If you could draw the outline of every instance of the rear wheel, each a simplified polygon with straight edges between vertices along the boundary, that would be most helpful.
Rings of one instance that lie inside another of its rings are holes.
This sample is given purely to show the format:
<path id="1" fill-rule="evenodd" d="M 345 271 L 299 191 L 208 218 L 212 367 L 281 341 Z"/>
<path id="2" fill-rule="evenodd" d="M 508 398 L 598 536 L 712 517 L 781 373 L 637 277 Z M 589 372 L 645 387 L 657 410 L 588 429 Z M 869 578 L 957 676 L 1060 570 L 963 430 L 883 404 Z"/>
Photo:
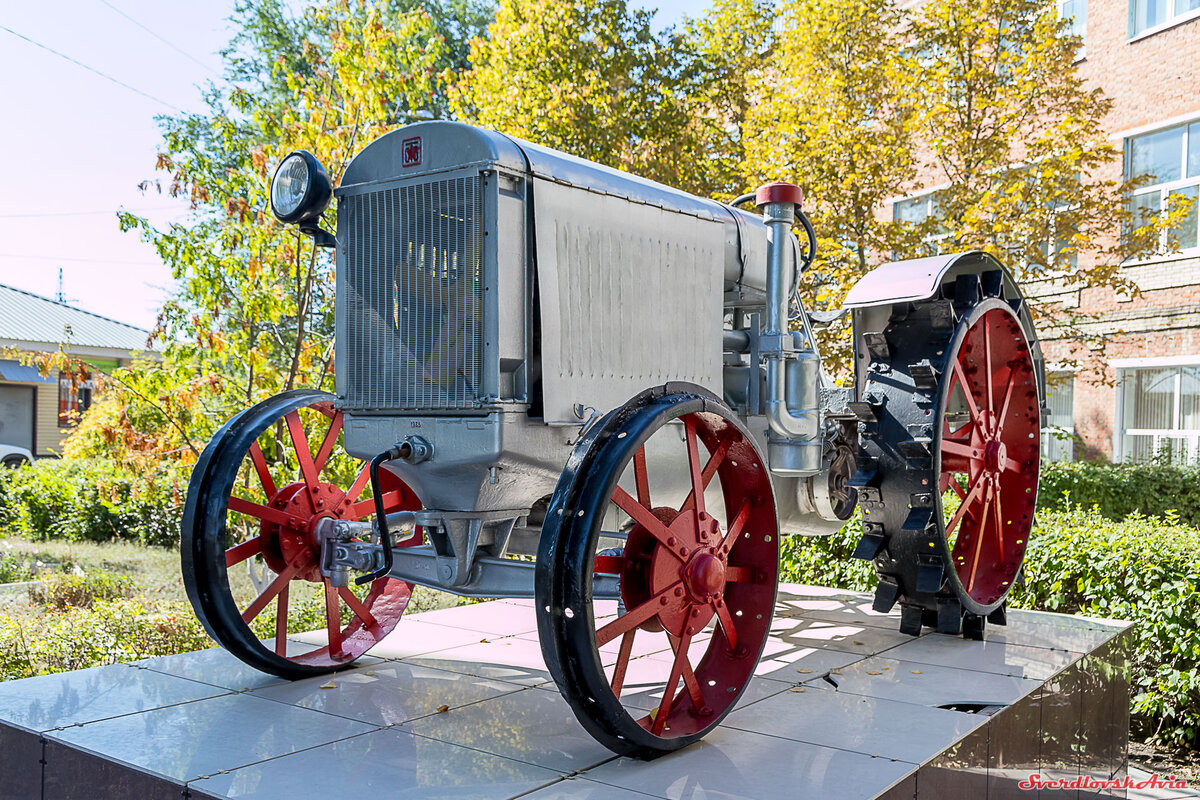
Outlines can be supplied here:
<path id="1" fill-rule="evenodd" d="M 1042 398 L 1034 348 L 1012 303 L 1001 296 L 1002 282 L 995 275 L 964 275 L 948 287 L 944 297 L 894 306 L 886 328 L 861 337 L 872 360 L 859 410 L 863 418 L 866 461 L 857 478 L 864 515 L 864 535 L 854 555 L 874 560 L 879 580 L 874 607 L 884 612 L 901 603 L 901 630 L 916 635 L 925 624 L 943 632 L 982 638 L 986 619 L 1003 624 L 1005 599 L 1018 578 L 1033 523 L 1038 483 Z"/>
<path id="2" fill-rule="evenodd" d="M 266 672 L 293 679 L 346 667 L 395 628 L 410 598 L 413 585 L 391 578 L 380 578 L 363 587 L 334 587 L 319 569 L 321 546 L 315 532 L 321 519 L 362 520 L 374 515 L 373 501 L 364 495 L 368 486 L 367 468 L 340 451 L 342 413 L 334 408 L 329 393 L 299 390 L 277 395 L 235 416 L 213 437 L 192 472 L 183 521 L 181 547 L 184 582 L 195 612 L 210 635 L 244 662 Z M 380 474 L 385 511 L 421 508 L 413 491 L 386 470 Z M 288 636 L 314 629 L 324 630 L 316 649 L 293 642 Z"/>
<path id="3" fill-rule="evenodd" d="M 763 460 L 749 434 L 728 407 L 696 387 L 672 385 L 643 394 L 604 418 L 579 441 L 552 499 L 543 530 L 537 565 L 538 622 L 543 654 L 561 692 L 587 731 L 616 753 L 647 757 L 678 749 L 705 735 L 732 709 L 753 675 L 770 628 L 778 574 L 778 529 L 771 485 Z"/>

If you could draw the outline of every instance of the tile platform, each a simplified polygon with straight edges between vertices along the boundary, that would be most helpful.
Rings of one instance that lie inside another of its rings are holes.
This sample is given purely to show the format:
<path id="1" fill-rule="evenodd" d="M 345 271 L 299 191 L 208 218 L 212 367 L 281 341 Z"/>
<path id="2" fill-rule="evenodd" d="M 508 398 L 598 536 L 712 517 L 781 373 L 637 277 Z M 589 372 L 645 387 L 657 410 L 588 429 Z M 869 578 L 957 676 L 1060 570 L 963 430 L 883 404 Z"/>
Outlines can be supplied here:
<path id="1" fill-rule="evenodd" d="M 356 667 L 333 676 L 288 682 L 256 672 L 216 649 L 0 684 L 0 800 L 302 798 L 377 796 L 406 798 L 672 800 L 811 798 L 830 800 L 937 798 L 1076 798 L 1077 793 L 1020 790 L 1017 782 L 1030 774 L 1119 778 L 1128 774 L 1128 626 L 1123 623 L 1032 612 L 1010 612 L 1008 628 L 989 627 L 985 643 L 928 633 L 915 638 L 897 633 L 897 615 L 874 614 L 865 594 L 785 584 L 762 662 L 740 703 L 717 730 L 694 746 L 651 762 L 616 757 L 585 734 L 545 670 L 529 601 L 501 600 L 412 616 Z M 648 645 L 635 654 L 648 668 L 664 654 Z M 295 637 L 296 648 L 313 647 L 319 634 Z M 1123 790 L 1095 796 L 1125 797 Z"/>

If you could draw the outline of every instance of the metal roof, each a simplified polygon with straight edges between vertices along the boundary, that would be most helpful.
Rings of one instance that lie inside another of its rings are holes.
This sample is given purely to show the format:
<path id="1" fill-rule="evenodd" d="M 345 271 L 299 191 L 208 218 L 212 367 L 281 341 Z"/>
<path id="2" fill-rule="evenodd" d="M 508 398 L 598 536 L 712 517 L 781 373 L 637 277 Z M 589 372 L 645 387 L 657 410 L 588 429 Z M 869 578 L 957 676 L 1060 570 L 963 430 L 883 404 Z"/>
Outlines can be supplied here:
<path id="1" fill-rule="evenodd" d="M 41 344 L 104 348 L 127 351 L 146 351 L 148 331 L 5 285 L 0 284 L 0 339 Z"/>

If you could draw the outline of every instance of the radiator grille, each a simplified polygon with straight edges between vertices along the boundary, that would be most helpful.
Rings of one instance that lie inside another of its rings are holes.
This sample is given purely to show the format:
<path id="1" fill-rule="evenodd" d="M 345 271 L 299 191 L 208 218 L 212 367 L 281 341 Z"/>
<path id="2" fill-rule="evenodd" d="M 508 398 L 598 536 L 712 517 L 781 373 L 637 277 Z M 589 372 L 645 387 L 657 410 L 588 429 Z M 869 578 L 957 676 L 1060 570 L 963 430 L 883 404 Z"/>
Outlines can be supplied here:
<path id="1" fill-rule="evenodd" d="M 346 327 L 346 379 L 344 390 L 349 408 L 425 410 L 474 408 L 479 406 L 483 338 L 480 178 L 464 177 L 382 190 L 377 192 L 344 197 L 340 204 L 346 248 L 343 286 Z"/>

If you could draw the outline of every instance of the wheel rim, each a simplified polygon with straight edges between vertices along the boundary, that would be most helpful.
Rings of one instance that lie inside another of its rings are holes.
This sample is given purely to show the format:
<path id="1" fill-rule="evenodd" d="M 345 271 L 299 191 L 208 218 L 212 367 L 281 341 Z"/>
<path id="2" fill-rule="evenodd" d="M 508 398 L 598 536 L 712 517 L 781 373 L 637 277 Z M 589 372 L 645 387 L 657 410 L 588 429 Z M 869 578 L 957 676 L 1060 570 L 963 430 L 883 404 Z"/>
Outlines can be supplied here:
<path id="1" fill-rule="evenodd" d="M 981 304 L 962 331 L 950 356 L 939 436 L 939 502 L 950 560 L 962 592 L 982 606 L 994 606 L 1007 594 L 1021 566 L 1033 523 L 1040 456 L 1040 419 L 1037 383 L 1030 347 L 1017 318 L 1008 306 L 999 302 Z"/>
<path id="2" fill-rule="evenodd" d="M 193 474 L 184 524 L 185 576 L 194 607 L 211 635 L 245 661 L 263 670 L 290 677 L 323 672 L 348 665 L 394 629 L 411 597 L 412 584 L 380 577 L 367 587 L 335 587 L 320 572 L 316 523 L 325 518 L 356 521 L 374 516 L 373 500 L 363 497 L 370 481 L 366 465 L 358 466 L 340 451 L 342 415 L 322 393 L 304 393 L 300 397 L 280 395 L 238 416 L 213 439 Z M 385 471 L 380 474 L 385 511 L 421 508 L 418 499 L 402 481 Z M 289 643 L 288 635 L 323 627 L 324 645 L 308 653 Z M 419 544 L 419 535 L 407 544 Z"/>
<path id="3" fill-rule="evenodd" d="M 778 529 L 769 477 L 751 438 L 732 415 L 693 409 L 686 404 L 658 415 L 651 425 L 632 424 L 614 433 L 606 459 L 617 465 L 605 481 L 593 475 L 599 486 L 595 513 L 581 509 L 566 519 L 580 522 L 562 531 L 582 557 L 561 606 L 550 611 L 563 627 L 560 652 L 548 661 L 576 714 L 600 741 L 616 751 L 643 754 L 676 749 L 702 736 L 732 709 L 750 679 L 768 635 L 778 575 Z M 660 483 L 647 459 L 647 440 L 674 419 L 681 420 L 687 495 L 678 505 L 655 505 L 653 488 Z M 617 509 L 632 522 L 623 548 L 614 551 L 598 524 Z M 604 577 L 619 576 L 621 601 L 593 599 L 593 584 Z M 720 483 L 720 501 L 708 509 L 704 493 L 715 479 Z M 690 406 L 712 409 L 713 402 L 697 401 Z"/>

